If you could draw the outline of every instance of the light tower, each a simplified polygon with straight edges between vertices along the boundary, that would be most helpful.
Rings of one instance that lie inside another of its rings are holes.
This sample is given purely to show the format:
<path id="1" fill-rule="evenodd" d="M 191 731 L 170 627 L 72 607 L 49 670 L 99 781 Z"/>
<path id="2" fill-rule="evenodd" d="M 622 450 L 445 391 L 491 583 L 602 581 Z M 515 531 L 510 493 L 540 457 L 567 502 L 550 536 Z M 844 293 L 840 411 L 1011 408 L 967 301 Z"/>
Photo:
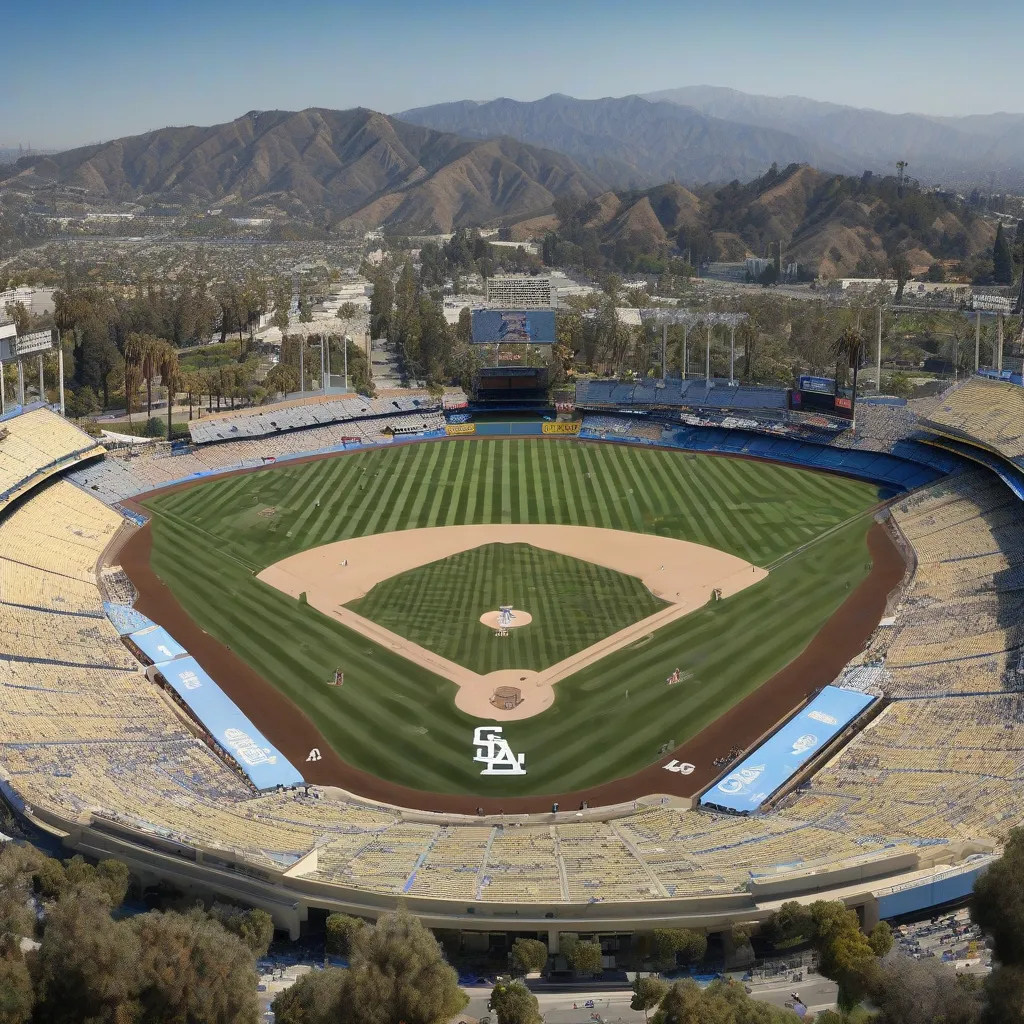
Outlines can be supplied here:
<path id="1" fill-rule="evenodd" d="M 3 385 L 3 366 L 5 362 L 17 362 L 17 389 L 16 400 L 18 405 L 25 405 L 25 362 L 35 355 L 38 371 L 38 388 L 41 401 L 45 401 L 44 374 L 44 354 L 56 348 L 58 356 L 59 399 L 61 416 L 65 413 L 64 390 L 63 353 L 60 344 L 55 344 L 54 333 L 50 330 L 38 331 L 18 336 L 14 323 L 1 323 L 0 328 L 0 414 L 6 413 L 6 397 Z"/>

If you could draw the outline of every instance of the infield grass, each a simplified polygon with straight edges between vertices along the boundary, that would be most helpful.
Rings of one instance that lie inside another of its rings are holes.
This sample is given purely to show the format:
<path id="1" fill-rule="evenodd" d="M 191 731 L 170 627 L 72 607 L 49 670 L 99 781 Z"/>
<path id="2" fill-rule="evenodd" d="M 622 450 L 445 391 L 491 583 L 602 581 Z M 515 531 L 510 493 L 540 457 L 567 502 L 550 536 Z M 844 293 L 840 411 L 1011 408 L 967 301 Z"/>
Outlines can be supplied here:
<path id="1" fill-rule="evenodd" d="M 657 759 L 662 743 L 686 741 L 794 658 L 871 568 L 865 540 L 871 517 L 852 518 L 879 500 L 876 488 L 864 483 L 751 461 L 579 441 L 504 439 L 413 444 L 225 478 L 145 502 L 153 515 L 153 567 L 191 615 L 306 712 L 346 762 L 383 778 L 422 790 L 507 796 L 562 792 L 628 775 Z M 296 551 L 351 537 L 399 529 L 488 522 L 565 523 L 655 533 L 709 545 L 765 566 L 830 531 L 824 540 L 784 561 L 762 582 L 725 601 L 713 603 L 558 683 L 554 705 L 540 716 L 504 726 L 513 750 L 526 753 L 527 776 L 481 778 L 471 756 L 474 719 L 454 707 L 455 686 L 256 580 L 254 573 Z M 687 681 L 669 689 L 663 681 L 678 666 Z M 327 684 L 339 665 L 346 672 L 343 688 Z"/>
<path id="2" fill-rule="evenodd" d="M 542 670 L 667 606 L 650 592 L 637 577 L 524 543 L 493 543 L 468 550 L 386 579 L 346 607 L 420 645 L 479 674 L 512 668 Z M 510 628 L 508 637 L 498 637 L 478 620 L 483 613 L 498 610 L 502 604 L 511 604 L 534 616 L 529 625 Z"/>

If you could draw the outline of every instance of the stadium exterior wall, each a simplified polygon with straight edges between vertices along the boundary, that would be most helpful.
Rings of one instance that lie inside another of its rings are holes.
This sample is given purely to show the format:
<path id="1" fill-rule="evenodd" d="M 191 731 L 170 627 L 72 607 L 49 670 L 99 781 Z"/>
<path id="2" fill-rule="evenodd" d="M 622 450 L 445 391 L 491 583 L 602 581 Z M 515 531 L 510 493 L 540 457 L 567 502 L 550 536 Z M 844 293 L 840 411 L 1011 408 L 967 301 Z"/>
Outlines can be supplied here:
<path id="1" fill-rule="evenodd" d="M 920 873 L 948 866 L 947 876 L 956 878 L 963 858 L 992 852 L 979 845 L 930 847 L 820 872 L 810 869 L 751 881 L 749 890 L 728 894 L 654 901 L 576 904 L 485 903 L 389 894 L 351 889 L 304 877 L 304 873 L 316 870 L 316 851 L 277 872 L 249 865 L 231 850 L 193 847 L 95 816 L 89 824 L 68 820 L 45 810 L 25 808 L 27 820 L 55 835 L 71 850 L 96 859 L 111 857 L 124 861 L 144 888 L 165 880 L 191 895 L 222 898 L 265 909 L 273 917 L 276 927 L 298 939 L 311 910 L 341 912 L 373 920 L 402 906 L 430 928 L 480 932 L 549 932 L 549 947 L 556 952 L 558 931 L 639 933 L 657 927 L 687 927 L 711 933 L 728 930 L 735 924 L 763 922 L 783 900 L 840 899 L 861 913 L 867 928 L 879 920 L 879 904 L 875 894 L 921 884 Z M 944 895 L 948 887 L 931 890 Z"/>

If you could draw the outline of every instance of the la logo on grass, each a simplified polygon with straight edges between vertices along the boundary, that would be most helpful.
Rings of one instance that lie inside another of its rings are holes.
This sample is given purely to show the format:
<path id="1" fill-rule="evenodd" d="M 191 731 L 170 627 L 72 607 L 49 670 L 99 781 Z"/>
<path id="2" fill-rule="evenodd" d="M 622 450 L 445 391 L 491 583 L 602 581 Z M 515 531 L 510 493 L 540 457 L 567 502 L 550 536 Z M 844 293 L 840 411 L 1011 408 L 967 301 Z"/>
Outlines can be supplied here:
<path id="1" fill-rule="evenodd" d="M 485 726 L 474 729 L 473 741 L 475 748 L 474 761 L 487 765 L 481 770 L 480 775 L 525 775 L 525 754 L 513 754 L 507 740 L 502 735 L 502 727 L 492 726 Z"/>

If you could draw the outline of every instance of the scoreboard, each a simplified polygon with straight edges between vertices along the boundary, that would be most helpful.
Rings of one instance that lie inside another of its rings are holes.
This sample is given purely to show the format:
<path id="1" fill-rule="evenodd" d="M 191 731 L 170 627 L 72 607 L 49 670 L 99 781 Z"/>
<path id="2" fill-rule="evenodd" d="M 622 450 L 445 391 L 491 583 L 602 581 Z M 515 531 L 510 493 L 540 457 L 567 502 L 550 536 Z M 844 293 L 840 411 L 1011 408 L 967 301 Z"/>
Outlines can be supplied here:
<path id="1" fill-rule="evenodd" d="M 848 419 L 853 419 L 854 398 L 852 389 L 837 389 L 835 379 L 801 375 L 798 387 L 790 392 L 790 406 L 792 410 L 812 413 L 816 412 Z"/>

